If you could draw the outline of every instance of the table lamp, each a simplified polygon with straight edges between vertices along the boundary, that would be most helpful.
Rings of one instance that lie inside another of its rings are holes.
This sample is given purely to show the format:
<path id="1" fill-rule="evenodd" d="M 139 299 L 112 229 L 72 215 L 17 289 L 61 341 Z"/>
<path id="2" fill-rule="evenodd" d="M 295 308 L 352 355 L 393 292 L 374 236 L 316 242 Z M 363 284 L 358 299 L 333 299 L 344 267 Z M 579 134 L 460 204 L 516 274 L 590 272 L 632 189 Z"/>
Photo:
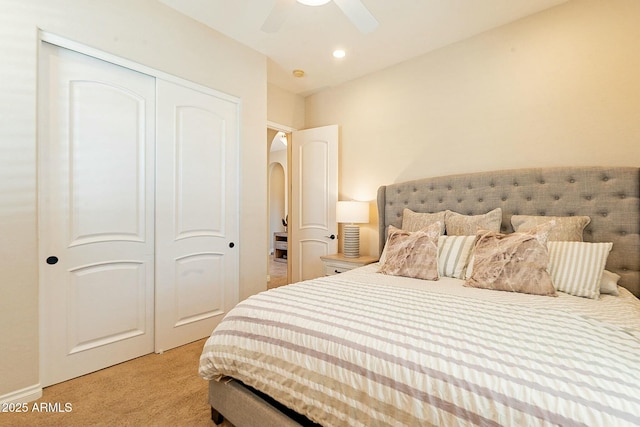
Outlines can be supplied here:
<path id="1" fill-rule="evenodd" d="M 359 251 L 359 227 L 357 223 L 369 223 L 369 203 L 358 201 L 338 201 L 336 207 L 336 221 L 339 223 L 344 223 L 343 230 L 344 235 L 343 244 L 343 256 L 350 258 L 356 258 L 360 256 Z"/>

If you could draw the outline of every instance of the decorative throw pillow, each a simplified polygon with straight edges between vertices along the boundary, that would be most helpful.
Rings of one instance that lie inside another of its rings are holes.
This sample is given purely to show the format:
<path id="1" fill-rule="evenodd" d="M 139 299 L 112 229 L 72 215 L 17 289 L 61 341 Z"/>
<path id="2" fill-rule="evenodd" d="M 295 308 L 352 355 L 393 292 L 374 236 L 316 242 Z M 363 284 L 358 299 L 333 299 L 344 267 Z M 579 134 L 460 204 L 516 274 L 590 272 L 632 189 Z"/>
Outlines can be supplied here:
<path id="1" fill-rule="evenodd" d="M 476 236 L 445 236 L 439 236 L 438 245 L 438 271 L 440 277 L 451 277 L 460 279 L 464 278 L 464 273 L 469 261 Z"/>
<path id="2" fill-rule="evenodd" d="M 399 229 L 389 225 L 388 237 L 385 247 L 385 255 L 384 260 L 379 270 L 380 273 L 397 276 L 402 276 L 430 280 L 438 280 L 437 251 L 437 245 L 441 224 L 437 222 L 421 230 L 414 232 Z"/>
<path id="3" fill-rule="evenodd" d="M 618 282 L 621 276 L 608 270 L 604 270 L 600 281 L 600 294 L 608 294 L 616 296 L 619 296 L 618 286 Z"/>
<path id="4" fill-rule="evenodd" d="M 545 245 L 551 226 L 545 226 L 534 230 L 523 233 L 504 234 L 483 230 L 478 232 L 478 236 L 474 249 L 474 262 L 471 277 L 465 282 L 465 286 L 488 289 L 516 292 L 539 295 L 556 296 L 556 291 L 547 268 L 549 261 L 549 255 Z"/>
<path id="5" fill-rule="evenodd" d="M 589 224 L 591 220 L 589 216 L 569 216 L 565 217 L 555 216 L 540 216 L 518 215 L 511 216 L 511 224 L 516 232 L 526 231 L 532 229 L 541 224 L 554 220 L 557 222 L 549 237 L 548 241 L 583 241 L 583 230 Z"/>
<path id="6" fill-rule="evenodd" d="M 447 210 L 445 216 L 445 229 L 447 235 L 471 235 L 475 236 L 478 230 L 485 230 L 499 232 L 502 220 L 502 212 L 500 207 L 481 215 L 464 215 L 451 211 Z"/>
<path id="7" fill-rule="evenodd" d="M 600 289 L 600 282 L 612 244 L 611 242 L 601 243 L 575 242 L 565 242 L 557 241 L 547 243 L 549 254 L 549 270 L 554 284 L 557 290 L 571 295 L 595 299 L 599 297 Z"/>
<path id="8" fill-rule="evenodd" d="M 445 230 L 445 211 L 434 213 L 423 213 L 415 212 L 406 208 L 403 210 L 402 229 L 408 231 L 412 232 L 420 230 L 436 222 L 440 222 L 441 226 L 440 235 L 444 234 Z"/>

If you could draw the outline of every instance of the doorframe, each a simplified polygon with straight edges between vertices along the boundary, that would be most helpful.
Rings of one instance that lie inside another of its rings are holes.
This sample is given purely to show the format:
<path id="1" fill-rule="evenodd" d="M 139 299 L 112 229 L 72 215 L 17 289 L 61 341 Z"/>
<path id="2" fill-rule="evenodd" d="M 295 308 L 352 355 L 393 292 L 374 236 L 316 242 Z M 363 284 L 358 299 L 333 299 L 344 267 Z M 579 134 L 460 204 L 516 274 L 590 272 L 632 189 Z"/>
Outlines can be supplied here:
<path id="1" fill-rule="evenodd" d="M 291 133 L 291 132 L 299 130 L 299 129 L 280 124 L 275 122 L 269 121 L 266 122 L 266 127 L 277 131 L 281 131 L 287 133 Z"/>
<path id="2" fill-rule="evenodd" d="M 242 99 L 238 97 L 141 64 L 44 30 L 37 27 L 36 48 L 36 72 L 39 73 L 41 49 L 42 43 L 47 43 L 126 68 L 159 79 L 187 87 L 235 103 L 237 107 L 237 115 L 239 122 L 236 136 L 238 143 L 235 168 L 236 172 L 236 179 L 235 192 L 240 195 L 240 154 L 242 103 Z M 43 390 L 41 376 L 43 370 L 44 358 L 42 352 L 44 347 L 42 342 L 44 329 L 42 312 L 45 304 L 41 290 L 43 287 L 41 269 L 39 266 L 38 271 L 38 342 L 39 346 L 38 357 L 39 374 L 38 372 L 38 384 L 25 390 L 20 390 L 21 395 L 29 395 L 28 400 L 34 400 L 41 397 Z M 36 123 L 37 134 L 36 141 L 36 150 L 39 154 L 42 141 L 42 118 L 38 117 Z M 43 230 L 39 206 L 37 212 L 37 229 L 38 241 L 42 240 Z M 36 181 L 36 190 L 37 204 L 42 205 L 39 177 Z M 42 176 L 41 172 L 42 164 L 46 159 L 39 158 L 36 165 L 38 177 Z M 241 223 L 239 218 L 236 225 L 235 233 L 241 240 Z M 240 201 L 239 196 L 235 208 L 239 216 L 240 210 Z M 38 259 L 41 260 L 43 255 L 38 246 Z M 37 111 L 40 107 L 39 100 L 37 100 Z M 39 88 L 36 95 L 39 99 Z M 239 269 L 239 253 L 237 265 Z M 154 296 L 154 312 L 155 310 L 155 294 Z M 236 274 L 239 283 L 238 270 Z M 155 329 L 154 331 L 154 344 L 155 342 Z"/>
<path id="3" fill-rule="evenodd" d="M 291 149 L 291 140 L 287 145 L 287 154 L 286 159 L 287 163 L 286 176 L 286 189 L 288 201 L 286 214 L 290 219 L 292 210 L 290 194 L 292 190 L 291 183 L 291 168 L 290 170 L 292 150 Z M 283 132 L 291 137 L 293 132 L 299 130 L 299 129 L 277 123 L 267 120 L 266 124 L 266 128 L 278 131 Z M 287 262 L 287 278 L 288 282 L 292 276 L 291 266 L 291 262 Z M 291 253 L 292 248 L 288 239 L 287 246 L 287 254 Z M 267 194 L 269 194 L 269 176 L 267 176 Z M 268 246 L 271 237 L 268 232 L 266 237 Z M 267 203 L 266 212 L 267 219 L 269 214 L 269 206 Z M 269 256 L 267 253 L 267 264 L 269 261 Z M 269 173 L 268 168 L 267 169 L 267 173 Z"/>

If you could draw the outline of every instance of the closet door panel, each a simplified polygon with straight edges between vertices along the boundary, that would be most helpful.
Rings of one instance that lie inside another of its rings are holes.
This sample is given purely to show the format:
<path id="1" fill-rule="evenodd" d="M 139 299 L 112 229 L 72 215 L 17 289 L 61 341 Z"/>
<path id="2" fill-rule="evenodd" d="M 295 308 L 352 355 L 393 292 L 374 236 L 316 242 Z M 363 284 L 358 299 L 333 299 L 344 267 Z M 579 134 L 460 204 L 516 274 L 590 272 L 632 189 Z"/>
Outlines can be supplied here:
<path id="1" fill-rule="evenodd" d="M 138 125 L 144 122 L 145 98 L 124 88 L 93 81 L 69 81 L 69 168 L 71 207 L 72 245 L 108 240 L 122 240 L 145 241 L 145 155 L 144 130 Z M 119 173 L 113 173 L 116 166 Z"/>
<path id="2" fill-rule="evenodd" d="M 156 216 L 156 351 L 160 352 L 208 336 L 224 315 L 238 300 L 238 247 L 237 155 L 238 145 L 238 102 L 204 88 L 184 86 L 169 82 L 157 80 L 158 98 Z"/>
<path id="3" fill-rule="evenodd" d="M 177 327 L 201 320 L 224 313 L 224 295 L 223 291 L 224 279 L 224 256 L 216 253 L 202 253 L 194 255 L 188 255 L 175 260 L 175 282 L 177 286 L 176 302 L 177 312 L 175 318 Z"/>
<path id="4" fill-rule="evenodd" d="M 174 168 L 176 173 L 176 239 L 205 235 L 216 236 L 224 236 L 225 198 L 224 178 L 225 167 L 211 167 L 224 159 L 225 127 L 224 117 L 207 110 L 186 106 L 176 106 L 176 148 L 177 154 Z"/>
<path id="5" fill-rule="evenodd" d="M 41 322 L 41 384 L 47 386 L 152 352 L 154 348 L 154 154 L 155 132 L 155 78 L 69 50 L 42 42 L 39 75 L 39 203 Z"/>

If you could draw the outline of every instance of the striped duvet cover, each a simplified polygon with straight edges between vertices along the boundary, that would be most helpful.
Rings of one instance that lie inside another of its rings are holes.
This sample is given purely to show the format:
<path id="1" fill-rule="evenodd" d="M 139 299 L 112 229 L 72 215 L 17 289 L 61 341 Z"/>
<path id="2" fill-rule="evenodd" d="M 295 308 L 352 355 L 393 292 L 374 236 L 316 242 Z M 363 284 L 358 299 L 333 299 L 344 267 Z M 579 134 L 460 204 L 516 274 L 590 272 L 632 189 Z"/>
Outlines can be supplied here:
<path id="1" fill-rule="evenodd" d="M 556 298 L 462 287 L 461 280 L 445 278 L 435 282 L 377 274 L 375 264 L 335 276 L 325 277 L 267 291 L 246 299 L 229 312 L 205 344 L 200 362 L 200 376 L 213 381 L 233 377 L 263 392 L 319 424 L 342 426 L 455 426 L 472 425 L 535 426 L 550 425 L 611 426 L 640 425 L 640 301 L 622 288 L 620 297 L 602 296 L 598 301 L 561 294 Z"/>

